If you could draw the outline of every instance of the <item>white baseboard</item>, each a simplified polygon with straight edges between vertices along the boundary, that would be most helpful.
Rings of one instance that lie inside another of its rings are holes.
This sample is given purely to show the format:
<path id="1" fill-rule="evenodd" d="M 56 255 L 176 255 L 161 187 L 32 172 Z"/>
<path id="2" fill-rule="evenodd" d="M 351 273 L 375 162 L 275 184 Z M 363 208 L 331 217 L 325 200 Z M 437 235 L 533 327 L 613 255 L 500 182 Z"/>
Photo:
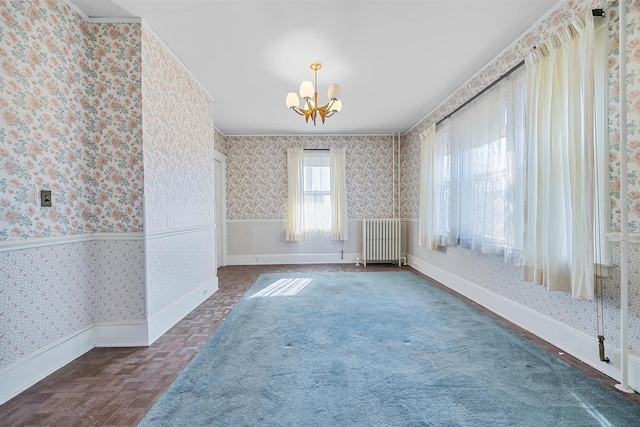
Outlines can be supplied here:
<path id="1" fill-rule="evenodd" d="M 148 345 L 150 345 L 193 310 L 218 290 L 218 279 L 217 276 L 209 280 L 166 307 L 150 316 L 148 320 Z"/>
<path id="2" fill-rule="evenodd" d="M 52 343 L 0 370 L 0 405 L 24 391 L 36 383 L 95 347 L 123 347 L 146 346 L 150 345 L 211 295 L 218 290 L 218 278 L 214 277 L 181 298 L 145 320 L 125 322 L 97 323 L 69 336 Z"/>
<path id="3" fill-rule="evenodd" d="M 407 255 L 408 264 L 417 270 L 470 299 L 539 337 L 617 381 L 621 381 L 620 368 L 620 350 L 609 345 L 606 348 L 606 356 L 610 359 L 610 363 L 601 362 L 599 358 L 597 338 L 589 336 L 556 320 L 506 298 L 469 281 L 425 262 L 411 255 Z M 640 390 L 640 357 L 629 355 L 629 385 L 635 390 Z"/>
<path id="4" fill-rule="evenodd" d="M 59 369 L 74 360 L 94 347 L 93 334 L 93 327 L 90 326 L 78 332 L 50 344 L 3 368 L 0 372 L 0 404 L 4 403 Z"/>
<path id="5" fill-rule="evenodd" d="M 343 258 L 340 253 L 319 253 L 315 254 L 272 254 L 250 255 L 227 255 L 227 265 L 265 265 L 288 264 L 306 264 L 351 263 L 355 264 L 357 258 L 362 256 L 360 253 L 345 253 Z"/>
<path id="6" fill-rule="evenodd" d="M 94 347 L 133 347 L 146 346 L 150 345 L 148 329 L 148 322 L 144 320 L 139 321 L 123 322 L 116 322 L 96 323 L 93 328 L 94 334 Z"/>

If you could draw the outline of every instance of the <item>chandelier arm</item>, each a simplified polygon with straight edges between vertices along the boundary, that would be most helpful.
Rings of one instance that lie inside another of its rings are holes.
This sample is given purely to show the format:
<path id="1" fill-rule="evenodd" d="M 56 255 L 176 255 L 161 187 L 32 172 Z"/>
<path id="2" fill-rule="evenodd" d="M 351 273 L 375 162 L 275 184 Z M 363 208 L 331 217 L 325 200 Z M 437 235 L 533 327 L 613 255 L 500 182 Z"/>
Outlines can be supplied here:
<path id="1" fill-rule="evenodd" d="M 297 113 L 297 114 L 302 116 L 305 114 L 300 111 L 299 110 L 297 107 L 293 106 L 290 109 Z"/>

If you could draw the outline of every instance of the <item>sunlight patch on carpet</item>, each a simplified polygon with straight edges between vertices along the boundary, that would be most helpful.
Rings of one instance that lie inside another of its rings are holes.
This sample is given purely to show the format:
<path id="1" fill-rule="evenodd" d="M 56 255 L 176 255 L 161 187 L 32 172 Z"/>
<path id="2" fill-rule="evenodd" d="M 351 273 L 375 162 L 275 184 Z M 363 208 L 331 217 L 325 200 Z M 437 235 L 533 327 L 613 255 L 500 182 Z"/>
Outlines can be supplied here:
<path id="1" fill-rule="evenodd" d="M 292 296 L 295 295 L 303 289 L 306 285 L 312 281 L 312 278 L 288 278 L 278 280 L 262 290 L 251 296 L 251 298 L 260 297 Z"/>

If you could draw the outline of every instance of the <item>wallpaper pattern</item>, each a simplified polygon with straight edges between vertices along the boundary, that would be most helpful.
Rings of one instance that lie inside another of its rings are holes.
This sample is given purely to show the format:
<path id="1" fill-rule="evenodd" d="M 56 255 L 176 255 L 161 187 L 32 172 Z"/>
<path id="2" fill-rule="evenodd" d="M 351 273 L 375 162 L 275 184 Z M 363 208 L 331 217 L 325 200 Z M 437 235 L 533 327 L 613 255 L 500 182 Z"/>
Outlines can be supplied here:
<path id="1" fill-rule="evenodd" d="M 401 201 L 403 217 L 410 218 L 418 217 L 419 133 L 432 123 L 437 122 L 489 84 L 509 70 L 525 57 L 531 50 L 568 23 L 578 14 L 588 8 L 595 8 L 602 5 L 604 1 L 582 0 L 570 0 L 563 4 L 531 31 L 522 37 L 464 86 L 455 93 L 403 137 L 402 163 L 404 176 L 403 185 L 407 190 Z M 627 77 L 628 92 L 629 186 L 629 222 L 630 232 L 637 232 L 640 219 L 640 132 L 638 126 L 640 119 L 640 0 L 629 0 L 627 19 L 628 42 L 627 47 L 628 56 Z M 610 164 L 609 171 L 611 199 L 612 222 L 611 227 L 613 231 L 620 231 L 620 196 L 619 161 L 620 151 L 619 138 L 619 72 L 618 58 L 619 50 L 617 1 L 608 10 L 610 19 L 609 76 L 610 83 L 609 124 Z"/>
<path id="2" fill-rule="evenodd" d="M 214 142 L 215 150 L 216 150 L 221 153 L 227 155 L 229 151 L 228 144 L 227 136 L 223 134 L 219 131 L 216 128 L 214 138 Z"/>
<path id="3" fill-rule="evenodd" d="M 153 231 L 213 224 L 215 207 L 213 169 L 215 132 L 213 120 L 213 98 L 196 83 L 191 76 L 144 25 L 142 33 L 143 82 L 142 86 L 143 116 L 145 181 L 144 196 L 146 204 L 146 232 Z"/>
<path id="4" fill-rule="evenodd" d="M 228 136 L 227 181 L 227 219 L 287 219 L 287 157 L 286 148 L 296 146 L 306 148 L 328 148 L 341 147 L 346 148 L 347 164 L 346 169 L 348 215 L 349 219 L 374 218 L 387 218 L 393 216 L 393 181 L 394 153 L 390 136 Z"/>
<path id="5" fill-rule="evenodd" d="M 116 240 L 81 242 L 5 252 L 1 252 L 0 275 L 2 282 L 0 289 L 0 369 L 33 352 L 51 343 L 75 333 L 98 322 L 144 319 L 144 267 L 143 244 L 142 240 L 117 241 Z"/>
<path id="6" fill-rule="evenodd" d="M 18 1 L 3 1 L 7 23 L 0 26 L 0 169 L 0 240 L 9 240 L 90 232 L 142 232 L 142 179 L 140 69 L 140 36 L 137 24 L 86 24 L 62 2 Z M 38 201 L 39 188 L 53 191 L 53 208 L 40 208 Z"/>

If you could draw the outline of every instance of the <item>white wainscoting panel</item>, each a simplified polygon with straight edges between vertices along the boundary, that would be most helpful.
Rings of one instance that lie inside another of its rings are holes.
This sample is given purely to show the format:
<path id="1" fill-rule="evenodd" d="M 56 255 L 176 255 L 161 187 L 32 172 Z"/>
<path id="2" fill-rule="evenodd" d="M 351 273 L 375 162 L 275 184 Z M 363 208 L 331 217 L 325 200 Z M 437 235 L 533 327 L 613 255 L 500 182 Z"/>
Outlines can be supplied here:
<path id="1" fill-rule="evenodd" d="M 357 257 L 361 256 L 362 231 L 361 226 L 361 220 L 349 220 L 348 225 L 349 240 L 345 241 L 331 241 L 328 234 L 318 234 L 308 233 L 304 241 L 296 242 L 289 242 L 285 241 L 286 220 L 227 220 L 228 250 L 227 265 L 279 264 L 324 263 L 355 263 Z"/>

